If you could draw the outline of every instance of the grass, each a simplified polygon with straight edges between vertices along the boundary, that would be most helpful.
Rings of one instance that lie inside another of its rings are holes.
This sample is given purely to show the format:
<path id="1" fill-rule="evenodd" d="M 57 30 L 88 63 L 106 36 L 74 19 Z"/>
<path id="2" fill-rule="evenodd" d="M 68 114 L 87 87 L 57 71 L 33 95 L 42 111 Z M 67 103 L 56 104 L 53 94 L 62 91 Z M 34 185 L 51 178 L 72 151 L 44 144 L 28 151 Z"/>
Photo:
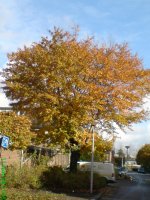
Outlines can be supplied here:
<path id="1" fill-rule="evenodd" d="M 27 190 L 11 188 L 12 189 L 8 188 L 7 187 L 6 192 L 7 200 L 65 200 L 67 199 L 65 194 L 57 194 L 48 192 L 33 190 Z M 1 194 L 1 189 L 0 192 Z"/>

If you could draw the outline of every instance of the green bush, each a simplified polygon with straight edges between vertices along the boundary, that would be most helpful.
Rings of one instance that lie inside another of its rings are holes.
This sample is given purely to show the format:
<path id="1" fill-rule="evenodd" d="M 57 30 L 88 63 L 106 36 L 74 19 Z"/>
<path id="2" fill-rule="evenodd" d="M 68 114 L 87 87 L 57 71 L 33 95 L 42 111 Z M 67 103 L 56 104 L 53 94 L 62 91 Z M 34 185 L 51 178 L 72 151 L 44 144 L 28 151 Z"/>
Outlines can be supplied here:
<path id="1" fill-rule="evenodd" d="M 43 183 L 43 187 L 46 188 L 50 190 L 56 189 L 73 190 L 81 190 L 79 189 L 85 190 L 89 190 L 90 184 L 90 173 L 88 172 L 82 172 L 78 171 L 77 173 L 66 173 L 59 167 L 50 167 L 49 169 L 44 172 L 43 173 L 41 177 L 41 183 Z M 105 178 L 104 177 L 100 177 L 100 175 L 96 174 L 94 174 L 94 178 L 93 187 L 95 189 L 99 189 L 102 187 L 106 186 L 107 182 Z"/>
<path id="2" fill-rule="evenodd" d="M 24 165 L 21 169 L 15 166 L 11 166 L 7 168 L 6 173 L 6 186 L 7 188 L 28 189 L 45 189 L 55 191 L 65 192 L 69 192 L 73 190 L 77 191 L 82 190 L 88 190 L 89 192 L 90 184 L 90 172 L 83 172 L 79 171 L 76 173 L 68 173 L 64 172 L 62 168 L 57 166 L 51 167 L 47 167 L 46 165 L 40 164 L 42 165 L 36 165 L 32 167 L 31 167 Z M 94 174 L 93 190 L 94 189 L 99 189 L 107 185 L 105 178 L 101 177 L 97 174 Z"/>
<path id="3" fill-rule="evenodd" d="M 46 171 L 45 170 L 41 176 L 41 183 L 44 185 L 42 186 L 50 189 L 61 188 L 62 188 L 63 184 L 63 181 L 65 177 L 65 173 L 62 169 L 61 167 L 55 166 L 53 167 L 49 167 Z"/>
<path id="4" fill-rule="evenodd" d="M 39 178 L 45 169 L 46 168 L 42 165 L 31 167 L 24 165 L 21 169 L 16 166 L 12 166 L 7 168 L 6 175 L 6 186 L 10 188 L 12 187 L 17 188 L 28 188 L 37 189 L 41 187 L 41 183 Z"/>
<path id="5" fill-rule="evenodd" d="M 89 190 L 90 184 L 90 173 L 88 172 L 77 172 L 76 174 L 68 173 L 63 181 L 63 186 L 65 189 L 78 190 L 82 189 L 85 190 Z M 97 174 L 94 174 L 93 183 L 93 189 L 100 189 L 102 187 L 106 186 L 107 183 L 105 178 L 101 177 Z"/>

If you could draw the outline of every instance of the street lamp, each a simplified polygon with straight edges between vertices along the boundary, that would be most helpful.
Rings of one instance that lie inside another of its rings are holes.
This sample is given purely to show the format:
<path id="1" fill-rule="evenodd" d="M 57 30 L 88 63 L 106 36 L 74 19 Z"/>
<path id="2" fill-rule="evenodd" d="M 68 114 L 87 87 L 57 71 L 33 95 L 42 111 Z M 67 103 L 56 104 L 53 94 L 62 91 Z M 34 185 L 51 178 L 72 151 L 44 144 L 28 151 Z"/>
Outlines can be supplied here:
<path id="1" fill-rule="evenodd" d="M 127 150 L 127 161 L 129 156 L 128 153 L 128 148 L 129 150 L 130 146 L 125 146 L 125 147 Z"/>
<path id="2" fill-rule="evenodd" d="M 92 148 L 91 161 L 91 172 L 90 185 L 90 192 L 92 195 L 93 191 L 93 171 L 94 157 L 94 125 L 91 125 L 92 139 Z"/>

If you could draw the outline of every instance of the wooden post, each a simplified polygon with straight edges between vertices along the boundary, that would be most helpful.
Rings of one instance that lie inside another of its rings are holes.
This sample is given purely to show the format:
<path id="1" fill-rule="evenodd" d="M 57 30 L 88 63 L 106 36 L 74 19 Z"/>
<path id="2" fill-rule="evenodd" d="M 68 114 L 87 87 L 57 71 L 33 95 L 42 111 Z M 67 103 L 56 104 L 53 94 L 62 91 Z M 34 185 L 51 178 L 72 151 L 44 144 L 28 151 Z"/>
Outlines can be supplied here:
<path id="1" fill-rule="evenodd" d="M 2 147 L 0 147 L 0 158 L 2 158 Z"/>

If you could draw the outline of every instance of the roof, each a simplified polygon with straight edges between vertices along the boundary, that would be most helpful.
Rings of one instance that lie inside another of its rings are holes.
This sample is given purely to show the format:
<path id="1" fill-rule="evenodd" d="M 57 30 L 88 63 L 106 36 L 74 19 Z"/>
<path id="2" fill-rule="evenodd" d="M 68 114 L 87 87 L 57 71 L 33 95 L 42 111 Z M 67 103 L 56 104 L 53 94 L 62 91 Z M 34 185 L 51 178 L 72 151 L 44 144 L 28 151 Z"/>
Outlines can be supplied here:
<path id="1" fill-rule="evenodd" d="M 0 111 L 12 111 L 12 107 L 0 107 Z"/>

